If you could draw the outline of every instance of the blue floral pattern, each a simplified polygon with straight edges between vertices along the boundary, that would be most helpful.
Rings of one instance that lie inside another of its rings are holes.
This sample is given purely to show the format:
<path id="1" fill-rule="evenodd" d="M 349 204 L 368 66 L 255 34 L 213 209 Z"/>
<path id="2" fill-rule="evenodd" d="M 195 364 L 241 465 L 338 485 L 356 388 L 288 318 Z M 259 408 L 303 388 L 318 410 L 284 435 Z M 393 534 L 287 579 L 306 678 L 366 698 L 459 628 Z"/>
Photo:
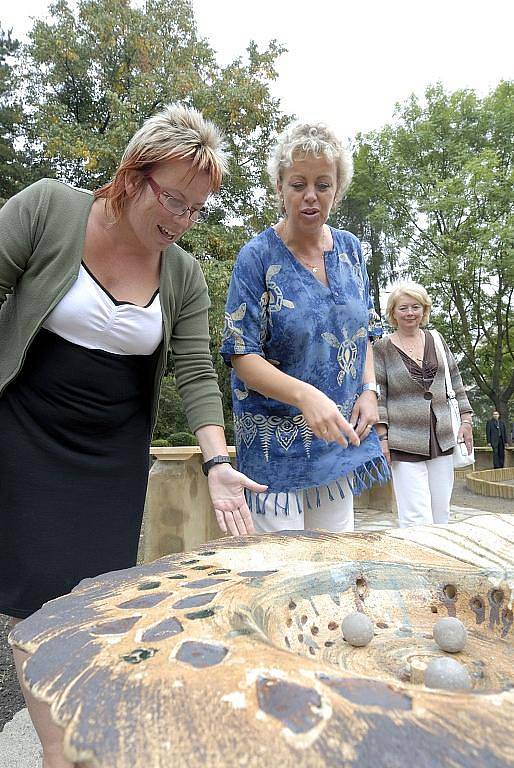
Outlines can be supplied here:
<path id="1" fill-rule="evenodd" d="M 232 355 L 258 354 L 287 374 L 316 386 L 335 402 L 343 416 L 348 419 L 360 391 L 368 338 L 382 335 L 369 295 L 368 278 L 359 242 L 350 232 L 332 229 L 334 249 L 325 253 L 325 266 L 329 287 L 324 285 L 294 257 L 273 229 L 269 228 L 254 238 L 243 247 L 236 261 L 227 298 L 225 327 L 221 353 L 228 366 Z M 329 444 L 315 437 L 298 409 L 249 390 L 232 370 L 233 407 L 238 465 L 241 471 L 268 485 L 268 491 L 274 493 L 327 485 L 352 472 L 354 493 L 388 478 L 389 472 L 374 430 L 358 448 Z"/>

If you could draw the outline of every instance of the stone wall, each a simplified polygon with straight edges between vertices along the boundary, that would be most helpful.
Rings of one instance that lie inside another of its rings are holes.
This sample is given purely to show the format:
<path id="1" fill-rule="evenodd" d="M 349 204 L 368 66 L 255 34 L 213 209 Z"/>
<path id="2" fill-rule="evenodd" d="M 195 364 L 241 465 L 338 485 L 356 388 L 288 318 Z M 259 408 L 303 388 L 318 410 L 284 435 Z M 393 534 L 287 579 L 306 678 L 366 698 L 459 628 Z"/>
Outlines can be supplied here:
<path id="1" fill-rule="evenodd" d="M 466 477 L 466 484 L 469 489 L 477 494 L 492 497 L 507 499 L 514 499 L 514 467 L 510 466 L 502 469 L 492 469 L 470 472 Z"/>
<path id="2" fill-rule="evenodd" d="M 202 456 L 198 446 L 153 448 L 151 452 L 155 460 L 151 469 L 145 510 L 143 556 L 146 563 L 168 554 L 194 549 L 204 543 L 222 536 L 213 514 L 206 481 L 201 471 Z M 388 512 L 396 509 L 391 483 L 365 491 L 355 499 L 355 509 L 371 509 Z M 476 464 L 475 469 L 487 469 L 492 467 L 492 450 L 487 447 L 475 449 Z M 514 448 L 507 448 L 506 453 L 506 466 L 514 466 Z M 458 473 L 463 476 L 470 472 L 470 467 Z M 235 450 L 232 446 L 228 451 L 235 459 Z"/>

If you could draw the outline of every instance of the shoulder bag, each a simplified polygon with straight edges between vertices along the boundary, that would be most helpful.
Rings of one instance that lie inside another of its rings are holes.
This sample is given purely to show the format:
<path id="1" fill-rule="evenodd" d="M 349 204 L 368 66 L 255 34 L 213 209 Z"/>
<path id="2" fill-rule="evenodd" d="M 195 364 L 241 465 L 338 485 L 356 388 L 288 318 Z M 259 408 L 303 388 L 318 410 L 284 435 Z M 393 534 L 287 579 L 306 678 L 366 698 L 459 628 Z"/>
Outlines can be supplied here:
<path id="1" fill-rule="evenodd" d="M 474 464 L 474 449 L 468 454 L 464 442 L 457 442 L 457 436 L 461 425 L 461 421 L 459 408 L 455 393 L 452 386 L 447 357 L 440 334 L 436 330 L 432 330 L 431 333 L 434 339 L 435 345 L 439 351 L 443 360 L 445 368 L 445 379 L 448 405 L 449 405 L 452 428 L 456 442 L 453 452 L 453 463 L 455 469 L 460 469 L 468 466 Z"/>

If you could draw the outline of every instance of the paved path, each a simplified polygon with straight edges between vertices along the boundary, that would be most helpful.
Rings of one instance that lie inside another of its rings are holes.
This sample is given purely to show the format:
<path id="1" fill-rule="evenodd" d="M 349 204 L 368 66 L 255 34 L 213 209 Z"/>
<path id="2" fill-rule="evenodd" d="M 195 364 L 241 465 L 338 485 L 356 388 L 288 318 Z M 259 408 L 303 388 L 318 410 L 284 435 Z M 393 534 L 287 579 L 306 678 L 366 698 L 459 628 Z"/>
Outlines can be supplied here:
<path id="1" fill-rule="evenodd" d="M 41 768 L 41 747 L 37 736 L 33 728 L 26 709 L 22 709 L 5 725 L 4 729 L 0 734 L 0 768 Z M 356 510 L 355 514 L 356 530 L 382 530 L 396 526 L 396 516 L 385 511 L 365 510 Z M 477 514 L 490 514 L 492 513 L 474 508 L 452 505 L 452 521 L 457 522 Z"/>
<path id="2" fill-rule="evenodd" d="M 32 724 L 27 709 L 22 709 L 5 726 L 0 735 L 0 767 L 5 768 L 40 768 L 42 761 L 42 752 L 40 743 Z"/>
<path id="3" fill-rule="evenodd" d="M 383 530 L 397 526 L 397 519 L 395 514 L 391 512 L 371 510 L 370 509 L 362 510 L 355 510 L 355 531 Z M 475 509 L 471 507 L 459 506 L 451 504 L 451 522 L 460 522 L 471 516 L 480 514 L 481 515 L 493 514 L 493 511 Z"/>

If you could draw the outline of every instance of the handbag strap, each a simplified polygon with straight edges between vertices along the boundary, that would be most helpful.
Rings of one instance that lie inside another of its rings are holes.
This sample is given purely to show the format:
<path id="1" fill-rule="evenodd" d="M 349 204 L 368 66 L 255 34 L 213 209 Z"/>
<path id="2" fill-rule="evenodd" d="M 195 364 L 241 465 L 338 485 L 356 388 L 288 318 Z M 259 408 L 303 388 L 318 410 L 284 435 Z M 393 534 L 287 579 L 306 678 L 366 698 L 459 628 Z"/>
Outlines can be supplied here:
<path id="1" fill-rule="evenodd" d="M 445 369 L 445 381 L 446 385 L 447 397 L 451 398 L 455 398 L 455 393 L 453 389 L 449 369 L 448 362 L 445 350 L 442 341 L 441 337 L 438 331 L 434 329 L 430 331 L 434 340 L 436 346 L 440 353 L 442 357 Z"/>

